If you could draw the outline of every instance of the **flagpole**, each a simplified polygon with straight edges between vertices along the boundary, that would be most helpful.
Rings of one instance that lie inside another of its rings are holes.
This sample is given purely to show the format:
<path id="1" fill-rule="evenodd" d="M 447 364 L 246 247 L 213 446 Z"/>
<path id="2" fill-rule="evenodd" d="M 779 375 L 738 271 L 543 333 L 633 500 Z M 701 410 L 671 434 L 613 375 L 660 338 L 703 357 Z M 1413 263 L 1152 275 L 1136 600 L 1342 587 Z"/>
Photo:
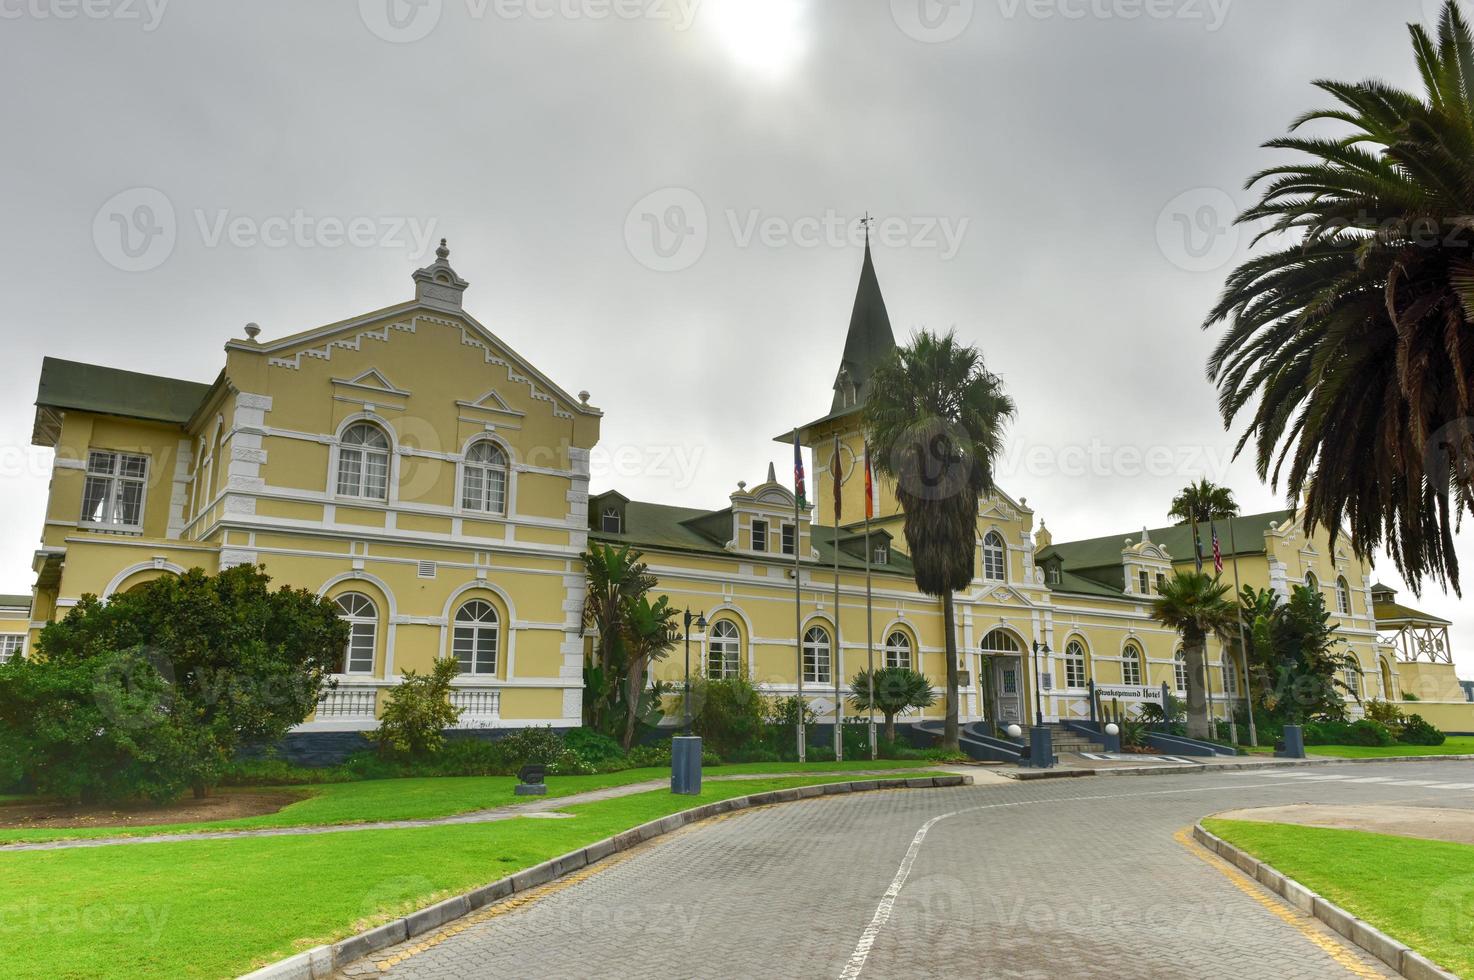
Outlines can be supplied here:
<path id="1" fill-rule="evenodd" d="M 1252 747 L 1258 747 L 1256 722 L 1254 718 L 1251 679 L 1248 664 L 1248 645 L 1240 595 L 1242 588 L 1240 578 L 1234 525 L 1232 516 L 1229 520 L 1230 536 L 1230 547 L 1233 553 L 1233 561 L 1236 593 L 1235 600 L 1240 638 L 1240 652 L 1244 667 L 1246 711 L 1248 719 L 1250 743 Z"/>
<path id="2" fill-rule="evenodd" d="M 798 433 L 795 428 L 793 435 L 795 468 L 794 574 L 795 592 L 795 630 L 797 673 L 797 720 L 796 724 L 797 756 L 799 763 L 806 763 L 806 746 L 805 705 L 803 687 L 804 670 L 803 655 L 800 544 L 801 509 L 804 502 L 804 490 L 802 476 L 802 459 Z"/>
<path id="3" fill-rule="evenodd" d="M 864 454 L 865 520 L 866 625 L 868 694 L 868 738 L 872 762 L 878 758 L 875 721 L 874 686 L 875 665 L 873 639 L 873 601 L 871 568 L 872 552 L 870 525 L 873 506 L 872 476 L 867 443 Z"/>
<path id="4" fill-rule="evenodd" d="M 838 430 L 836 429 L 831 467 L 834 484 L 834 535 L 832 540 L 834 564 L 834 647 L 831 665 L 833 673 L 835 694 L 834 739 L 836 762 L 843 762 L 841 676 L 840 660 L 842 652 L 840 625 L 839 539 L 840 530 L 842 471 L 839 453 L 840 442 Z"/>
<path id="5" fill-rule="evenodd" d="M 1232 655 L 1220 637 L 1220 660 L 1224 670 L 1225 682 L 1225 694 L 1228 699 L 1228 718 L 1231 744 L 1236 747 L 1238 743 L 1237 726 L 1233 700 L 1228 688 L 1228 681 L 1235 676 L 1236 672 L 1232 665 Z M 1210 524 L 1212 545 L 1214 554 L 1215 582 L 1221 577 L 1222 566 L 1221 543 L 1216 531 L 1216 522 Z"/>

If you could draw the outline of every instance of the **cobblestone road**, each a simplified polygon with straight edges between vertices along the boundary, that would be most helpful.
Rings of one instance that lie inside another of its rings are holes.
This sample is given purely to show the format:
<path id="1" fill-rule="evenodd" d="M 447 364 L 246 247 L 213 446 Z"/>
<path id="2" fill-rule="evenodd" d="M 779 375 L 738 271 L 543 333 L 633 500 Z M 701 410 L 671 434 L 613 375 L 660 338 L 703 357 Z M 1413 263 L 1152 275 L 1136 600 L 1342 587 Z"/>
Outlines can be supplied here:
<path id="1" fill-rule="evenodd" d="M 427 935 L 349 969 L 352 977 L 997 977 L 1306 978 L 1392 975 L 1380 965 L 1244 878 L 1236 878 L 1179 839 L 1179 832 L 1207 814 L 1233 807 L 1301 802 L 1394 802 L 1413 806 L 1474 807 L 1474 762 L 1363 764 L 1282 771 L 1066 780 L 829 798 L 741 813 L 691 828 L 506 906 L 483 910 L 453 933 Z"/>

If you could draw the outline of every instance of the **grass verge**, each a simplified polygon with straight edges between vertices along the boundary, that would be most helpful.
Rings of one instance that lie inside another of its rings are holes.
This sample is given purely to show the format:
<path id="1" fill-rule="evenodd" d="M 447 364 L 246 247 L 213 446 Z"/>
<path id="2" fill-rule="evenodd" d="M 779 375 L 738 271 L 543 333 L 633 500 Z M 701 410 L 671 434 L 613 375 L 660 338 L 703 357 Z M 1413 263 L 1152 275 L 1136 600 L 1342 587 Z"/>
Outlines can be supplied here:
<path id="1" fill-rule="evenodd" d="M 339 939 L 651 820 L 708 802 L 788 787 L 845 781 L 851 776 L 770 778 L 705 783 L 700 797 L 678 797 L 662 790 L 567 807 L 574 820 L 517 819 L 496 823 L 310 836 L 163 843 L 0 854 L 0 923 L 21 940 L 6 944 L 5 977 L 231 977 L 312 946 Z"/>
<path id="2" fill-rule="evenodd" d="M 304 795 L 304 799 L 272 814 L 221 821 L 118 827 L 24 829 L 0 828 L 0 843 L 11 843 L 259 828 L 321 826 L 400 820 L 429 819 L 503 806 L 529 799 L 514 796 L 516 777 L 435 777 L 375 780 L 274 788 L 268 787 L 244 789 L 240 792 L 278 792 Z M 707 780 L 731 776 L 923 769 L 927 764 L 903 760 L 834 763 L 758 763 L 725 765 L 706 769 Z M 669 768 L 649 768 L 586 776 L 548 777 L 549 797 L 567 796 L 605 788 L 669 779 Z"/>
<path id="3" fill-rule="evenodd" d="M 1326 745 L 1306 745 L 1307 754 L 1311 756 L 1350 758 L 1391 758 L 1400 757 L 1474 754 L 1474 736 L 1449 736 L 1441 746 L 1424 746 L 1397 744 L 1390 746 Z M 1274 750 L 1271 745 L 1248 749 L 1251 755 L 1272 755 Z"/>
<path id="4" fill-rule="evenodd" d="M 1245 821 L 1205 820 L 1203 825 L 1214 834 L 1247 851 L 1389 935 L 1459 975 L 1474 976 L 1474 846 L 1362 832 Z"/>

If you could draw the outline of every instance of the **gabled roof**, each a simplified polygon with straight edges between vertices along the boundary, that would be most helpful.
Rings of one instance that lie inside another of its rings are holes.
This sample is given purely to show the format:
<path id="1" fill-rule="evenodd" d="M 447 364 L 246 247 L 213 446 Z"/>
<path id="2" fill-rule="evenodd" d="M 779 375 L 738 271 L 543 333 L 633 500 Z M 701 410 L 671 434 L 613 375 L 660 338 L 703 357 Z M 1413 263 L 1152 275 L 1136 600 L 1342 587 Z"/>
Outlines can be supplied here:
<path id="1" fill-rule="evenodd" d="M 187 423 L 205 400 L 213 385 L 139 373 L 50 357 L 44 357 L 36 401 L 38 411 L 32 441 L 39 445 L 53 445 L 55 432 L 48 434 L 48 429 L 54 427 L 54 417 L 48 421 L 48 412 L 79 411 L 181 425 Z"/>
<path id="2" fill-rule="evenodd" d="M 1374 607 L 1374 616 L 1379 625 L 1413 625 L 1446 626 L 1453 625 L 1450 621 L 1395 602 L 1375 602 Z"/>

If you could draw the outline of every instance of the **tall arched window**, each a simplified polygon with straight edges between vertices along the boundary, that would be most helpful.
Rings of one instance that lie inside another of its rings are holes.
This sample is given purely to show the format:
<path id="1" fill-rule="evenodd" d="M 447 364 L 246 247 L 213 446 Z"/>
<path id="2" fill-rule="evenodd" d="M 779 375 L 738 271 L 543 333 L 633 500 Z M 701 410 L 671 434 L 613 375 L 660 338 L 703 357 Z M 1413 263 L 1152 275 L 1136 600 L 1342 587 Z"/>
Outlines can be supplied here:
<path id="1" fill-rule="evenodd" d="M 1004 581 L 1006 577 L 1006 546 L 1002 536 L 995 531 L 990 531 L 984 538 L 982 548 L 982 561 L 983 579 L 991 581 Z"/>
<path id="2" fill-rule="evenodd" d="M 1389 660 L 1385 657 L 1380 660 L 1380 670 L 1383 698 L 1385 700 L 1393 700 L 1392 695 L 1394 688 L 1394 682 L 1392 669 Z"/>
<path id="3" fill-rule="evenodd" d="M 1021 654 L 1021 648 L 1019 643 L 1012 633 L 1002 629 L 994 629 L 985 635 L 980 646 L 983 653 Z"/>
<path id="4" fill-rule="evenodd" d="M 1318 592 L 1320 587 L 1317 576 L 1312 572 L 1307 572 L 1305 579 L 1305 586 L 1310 589 Z"/>
<path id="5" fill-rule="evenodd" d="M 1361 675 L 1358 667 L 1347 667 L 1344 672 L 1344 683 L 1349 694 L 1354 698 L 1359 699 L 1361 694 Z"/>
<path id="6" fill-rule="evenodd" d="M 508 475 L 507 457 L 500 447 L 487 439 L 475 443 L 466 451 L 462 482 L 462 505 L 464 509 L 498 515 L 506 514 Z"/>
<path id="7" fill-rule="evenodd" d="M 339 441 L 337 472 L 337 495 L 387 501 L 388 480 L 390 469 L 390 443 L 384 431 L 372 423 L 359 422 L 347 427 Z"/>
<path id="8" fill-rule="evenodd" d="M 1236 698 L 1238 689 L 1238 669 L 1232 657 L 1225 653 L 1221 665 L 1222 669 L 1223 693 L 1230 698 Z"/>
<path id="9" fill-rule="evenodd" d="M 712 625 L 708 645 L 708 676 L 713 680 L 738 677 L 740 671 L 740 650 L 739 631 L 735 623 L 729 620 L 719 620 Z"/>
<path id="10" fill-rule="evenodd" d="M 1343 575 L 1336 580 L 1336 600 L 1338 612 L 1342 615 L 1350 615 L 1352 610 L 1349 584 Z"/>
<path id="11" fill-rule="evenodd" d="M 888 668 L 913 669 L 911 640 L 904 632 L 897 630 L 887 636 L 884 648 L 884 666 Z"/>
<path id="12" fill-rule="evenodd" d="M 830 683 L 832 678 L 831 669 L 831 651 L 830 638 L 826 629 L 821 626 L 813 626 L 807 630 L 804 637 L 803 650 L 804 683 Z"/>
<path id="13" fill-rule="evenodd" d="M 1078 640 L 1072 640 L 1066 645 L 1065 658 L 1065 683 L 1067 688 L 1085 688 L 1087 683 L 1085 658 L 1086 652 L 1083 645 Z"/>
<path id="14" fill-rule="evenodd" d="M 1187 678 L 1188 674 L 1185 654 L 1185 650 L 1179 649 L 1174 656 L 1174 671 L 1175 689 L 1179 692 L 1185 692 L 1187 688 Z"/>
<path id="15" fill-rule="evenodd" d="M 1127 644 L 1122 653 L 1122 674 L 1123 684 L 1127 686 L 1140 686 L 1142 682 L 1142 655 L 1140 649 L 1134 644 Z"/>
<path id="16" fill-rule="evenodd" d="M 477 599 L 465 603 L 456 611 L 453 638 L 453 653 L 459 663 L 462 674 L 495 675 L 497 668 L 499 621 L 495 608 L 488 601 Z"/>
<path id="17" fill-rule="evenodd" d="M 374 669 L 378 615 L 376 606 L 371 599 L 360 593 L 348 592 L 337 597 L 335 601 L 341 618 L 349 625 L 349 639 L 344 651 L 340 672 L 348 674 L 372 674 Z"/>

